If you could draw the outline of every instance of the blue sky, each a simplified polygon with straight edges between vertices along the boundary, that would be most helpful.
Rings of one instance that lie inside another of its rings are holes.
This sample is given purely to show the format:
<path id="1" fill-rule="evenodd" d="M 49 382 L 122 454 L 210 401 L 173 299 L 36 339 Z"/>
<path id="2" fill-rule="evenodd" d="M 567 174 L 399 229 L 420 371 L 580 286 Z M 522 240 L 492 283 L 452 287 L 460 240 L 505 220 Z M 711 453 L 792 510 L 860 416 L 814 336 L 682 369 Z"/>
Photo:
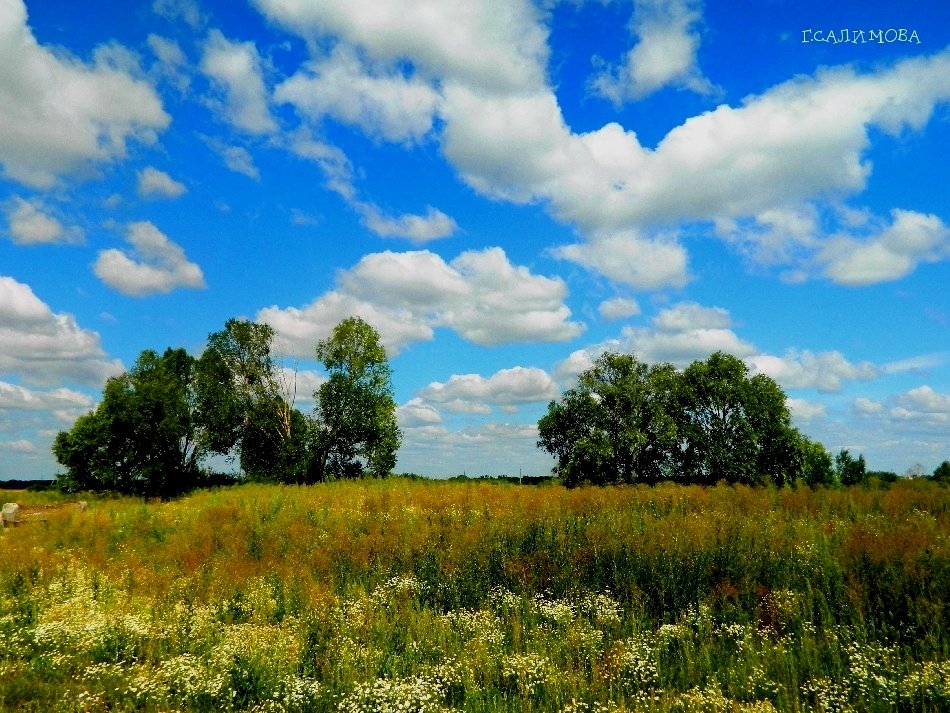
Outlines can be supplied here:
<path id="1" fill-rule="evenodd" d="M 552 461 L 536 448 L 536 422 L 550 402 L 607 348 L 682 366 L 720 349 L 735 354 L 785 388 L 797 426 L 830 449 L 864 453 L 871 469 L 931 469 L 950 456 L 950 4 L 936 0 L 857 2 L 639 0 L 629 1 L 253 0 L 245 4 L 191 0 L 92 1 L 77 14 L 75 2 L 0 0 L 0 478 L 50 477 L 58 468 L 49 450 L 53 436 L 95 405 L 106 379 L 129 367 L 142 349 L 184 346 L 196 354 L 230 316 L 266 321 L 275 328 L 298 406 L 306 410 L 322 377 L 313 346 L 344 317 L 358 314 L 376 327 L 389 351 L 404 441 L 396 469 L 429 475 L 547 473 Z"/>

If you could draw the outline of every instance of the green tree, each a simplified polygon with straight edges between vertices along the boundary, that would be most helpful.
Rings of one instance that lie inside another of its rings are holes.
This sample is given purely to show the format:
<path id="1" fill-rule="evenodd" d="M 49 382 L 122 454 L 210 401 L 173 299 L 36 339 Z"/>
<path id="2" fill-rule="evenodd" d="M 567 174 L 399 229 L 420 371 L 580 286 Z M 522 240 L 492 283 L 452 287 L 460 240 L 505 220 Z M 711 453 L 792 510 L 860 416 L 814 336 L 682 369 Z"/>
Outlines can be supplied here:
<path id="1" fill-rule="evenodd" d="M 800 446 L 802 455 L 802 479 L 809 487 L 828 486 L 835 484 L 835 472 L 832 457 L 821 443 L 802 437 Z"/>
<path id="2" fill-rule="evenodd" d="M 835 457 L 835 470 L 837 479 L 842 485 L 847 486 L 855 485 L 863 482 L 866 478 L 866 465 L 863 455 L 854 458 L 847 449 L 842 449 Z"/>
<path id="3" fill-rule="evenodd" d="M 67 471 L 58 479 L 65 490 L 115 490 L 124 493 L 167 496 L 179 494 L 195 486 L 200 476 L 200 461 L 206 453 L 201 447 L 194 389 L 194 360 L 182 349 L 169 349 L 161 356 L 150 350 L 143 351 L 130 371 L 107 380 L 102 400 L 95 410 L 77 420 L 72 429 L 58 433 L 53 445 L 53 453 Z"/>
<path id="4" fill-rule="evenodd" d="M 649 367 L 632 355 L 605 352 L 594 365 L 579 376 L 578 386 L 565 392 L 559 402 L 550 402 L 547 414 L 539 420 L 539 446 L 557 458 L 556 472 L 566 485 L 575 485 L 585 482 L 598 484 L 617 483 L 654 482 L 668 475 L 671 451 L 676 439 L 675 423 L 667 413 L 669 388 L 676 376 L 672 366 L 665 364 Z"/>
<path id="5" fill-rule="evenodd" d="M 377 476 L 387 475 L 395 465 L 397 451 L 401 442 L 401 433 L 396 420 L 396 409 L 391 382 L 391 371 L 384 348 L 375 329 L 359 317 L 351 317 L 338 324 L 329 338 L 318 343 L 315 354 L 329 372 L 329 378 L 315 391 L 317 423 L 315 436 L 316 461 L 310 470 L 314 477 L 321 479 L 352 478 L 367 472 Z"/>
<path id="6" fill-rule="evenodd" d="M 252 480 L 299 482 L 306 479 L 307 461 L 313 430 L 312 425 L 293 405 L 293 395 L 284 383 L 283 372 L 271 353 L 275 331 L 268 325 L 230 318 L 222 331 L 209 334 L 207 347 L 197 363 L 197 381 L 198 403 L 205 430 L 203 435 L 209 450 L 239 457 L 242 471 Z"/>
<path id="7" fill-rule="evenodd" d="M 768 478 L 779 485 L 792 482 L 801 469 L 801 453 L 798 434 L 792 425 L 785 394 L 773 380 L 762 374 L 749 377 L 746 365 L 739 358 L 717 351 L 704 362 L 696 361 L 684 370 L 679 380 L 676 402 L 675 418 L 678 428 L 679 447 L 676 453 L 680 478 L 690 482 L 712 484 L 720 480 L 758 485 Z"/>
<path id="8" fill-rule="evenodd" d="M 950 461 L 945 460 L 936 467 L 931 477 L 934 480 L 940 482 L 946 482 L 950 483 Z"/>

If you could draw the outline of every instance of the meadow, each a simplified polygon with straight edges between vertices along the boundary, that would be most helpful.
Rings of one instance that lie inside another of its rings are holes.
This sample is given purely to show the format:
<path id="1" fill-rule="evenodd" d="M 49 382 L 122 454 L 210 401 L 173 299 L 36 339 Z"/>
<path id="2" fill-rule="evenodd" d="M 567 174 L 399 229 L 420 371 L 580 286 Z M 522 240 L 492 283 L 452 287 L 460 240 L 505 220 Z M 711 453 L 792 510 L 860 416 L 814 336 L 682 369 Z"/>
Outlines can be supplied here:
<path id="1" fill-rule="evenodd" d="M 579 488 L 391 479 L 294 486 L 246 485 L 209 490 L 166 502 L 84 496 L 89 508 L 50 507 L 41 518 L 5 531 L 0 539 L 0 709 L 10 711 L 428 711 L 594 713 L 644 711 L 950 711 L 950 488 L 921 480 L 843 489 L 678 486 Z M 0 492 L 0 497 L 27 505 L 55 505 L 67 497 L 48 493 Z"/>

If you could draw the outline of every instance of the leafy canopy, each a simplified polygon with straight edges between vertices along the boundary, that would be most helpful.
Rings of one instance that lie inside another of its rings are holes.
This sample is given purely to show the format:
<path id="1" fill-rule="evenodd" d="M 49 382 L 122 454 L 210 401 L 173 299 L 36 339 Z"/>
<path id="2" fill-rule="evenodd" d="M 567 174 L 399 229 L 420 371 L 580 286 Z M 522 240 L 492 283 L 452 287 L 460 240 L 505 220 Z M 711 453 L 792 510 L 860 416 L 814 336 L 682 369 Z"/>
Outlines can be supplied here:
<path id="1" fill-rule="evenodd" d="M 175 495 L 192 488 L 199 470 L 199 462 L 206 452 L 197 415 L 194 385 L 194 360 L 182 349 L 169 349 L 161 356 L 150 350 L 143 351 L 130 371 L 107 381 L 102 400 L 95 410 L 79 418 L 72 429 L 58 434 L 53 445 L 54 456 L 68 471 L 58 480 L 65 490 L 111 490 L 142 495 Z"/>
<path id="2" fill-rule="evenodd" d="M 396 420 L 396 409 L 391 382 L 391 371 L 384 348 L 375 329 L 359 317 L 351 317 L 338 324 L 328 338 L 318 343 L 315 353 L 329 371 L 329 377 L 314 394 L 316 400 L 318 463 L 317 470 L 323 479 L 355 477 L 367 472 L 377 476 L 388 474 L 396 464 L 396 453 L 401 442 L 401 433 Z"/>
<path id="3" fill-rule="evenodd" d="M 753 484 L 770 479 L 781 484 L 798 478 L 802 467 L 802 438 L 793 427 L 782 389 L 765 375 L 749 376 L 747 366 L 738 358 L 719 352 L 678 372 L 670 364 L 645 365 L 632 355 L 607 352 L 578 377 L 578 386 L 565 392 L 560 401 L 550 402 L 547 413 L 539 422 L 539 446 L 557 458 L 556 471 L 566 484 L 655 482 L 664 478 L 697 483 L 714 483 L 720 480 Z"/>
<path id="4" fill-rule="evenodd" d="M 295 394 L 286 371 L 273 355 L 274 330 L 270 326 L 237 319 L 228 320 L 223 330 L 209 334 L 207 347 L 197 360 L 181 349 L 169 349 L 161 356 L 150 350 L 143 351 L 130 371 L 107 381 L 100 404 L 55 438 L 53 453 L 66 470 L 58 479 L 65 490 L 112 490 L 133 494 L 170 496 L 185 492 L 207 479 L 203 464 L 214 455 L 238 460 L 245 478 L 258 481 L 306 483 L 365 474 L 386 475 L 393 469 L 402 436 L 397 425 L 390 368 L 376 331 L 359 317 L 341 321 L 328 339 L 317 344 L 317 353 L 330 375 L 314 395 L 318 405 L 311 415 L 294 408 Z"/>

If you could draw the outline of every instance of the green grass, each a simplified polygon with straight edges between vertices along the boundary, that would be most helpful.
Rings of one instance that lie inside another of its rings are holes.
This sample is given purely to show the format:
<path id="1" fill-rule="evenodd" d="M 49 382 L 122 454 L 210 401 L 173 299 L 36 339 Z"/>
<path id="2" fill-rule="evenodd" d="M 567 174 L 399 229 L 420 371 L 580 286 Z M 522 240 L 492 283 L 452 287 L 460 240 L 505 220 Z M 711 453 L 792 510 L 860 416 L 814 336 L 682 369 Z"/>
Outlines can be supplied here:
<path id="1" fill-rule="evenodd" d="M 0 710 L 45 711 L 564 711 L 950 711 L 950 489 L 922 481 L 840 491 L 675 486 L 577 489 L 394 479 L 306 487 L 244 486 L 201 492 L 173 502 L 89 498 L 88 510 L 47 508 L 45 520 L 5 531 L 0 540 L 3 579 L 0 591 Z M 56 505 L 56 496 L 19 492 L 20 504 Z"/>

